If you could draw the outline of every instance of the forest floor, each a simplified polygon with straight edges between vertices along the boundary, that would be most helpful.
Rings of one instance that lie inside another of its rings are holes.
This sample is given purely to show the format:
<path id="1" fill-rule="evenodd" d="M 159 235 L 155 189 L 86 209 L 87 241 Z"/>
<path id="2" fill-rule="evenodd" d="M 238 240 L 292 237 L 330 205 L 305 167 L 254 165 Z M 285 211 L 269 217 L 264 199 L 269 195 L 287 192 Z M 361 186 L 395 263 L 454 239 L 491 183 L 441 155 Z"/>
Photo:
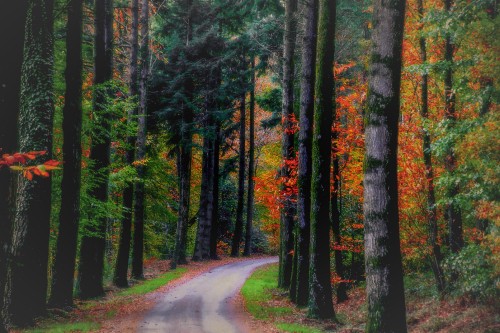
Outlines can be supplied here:
<path id="1" fill-rule="evenodd" d="M 170 261 L 156 260 L 145 263 L 145 281 L 131 281 L 131 288 L 121 289 L 108 285 L 105 297 L 96 300 L 82 301 L 77 301 L 74 308 L 68 311 L 58 310 L 49 310 L 48 316 L 39 319 L 34 328 L 23 330 L 13 330 L 12 333 L 23 332 L 37 333 L 46 332 L 54 333 L 73 332 L 136 332 L 141 321 L 162 299 L 167 292 L 217 267 L 240 261 L 248 260 L 248 258 L 233 258 L 223 256 L 220 260 L 204 262 L 191 262 L 187 265 L 180 266 L 175 270 L 170 269 Z M 236 315 L 248 317 L 244 311 L 241 304 L 234 303 L 242 308 L 235 308 Z M 253 256 L 252 259 L 265 257 L 262 256 Z"/>
<path id="2" fill-rule="evenodd" d="M 354 289 L 349 292 L 349 300 L 341 304 L 334 304 L 338 323 L 331 321 L 327 322 L 310 319 L 306 317 L 306 309 L 297 307 L 288 300 L 288 293 L 276 287 L 278 271 L 277 265 L 271 265 L 257 269 L 247 281 L 241 291 L 244 305 L 253 317 L 266 329 L 259 332 L 280 332 L 309 333 L 331 332 L 340 333 L 364 333 L 364 322 L 366 315 L 366 296 L 362 287 Z M 494 304 L 486 305 L 462 298 L 449 297 L 441 301 L 435 295 L 431 277 L 420 275 L 405 278 L 408 330 L 412 333 L 489 333 L 500 332 L 500 313 Z"/>

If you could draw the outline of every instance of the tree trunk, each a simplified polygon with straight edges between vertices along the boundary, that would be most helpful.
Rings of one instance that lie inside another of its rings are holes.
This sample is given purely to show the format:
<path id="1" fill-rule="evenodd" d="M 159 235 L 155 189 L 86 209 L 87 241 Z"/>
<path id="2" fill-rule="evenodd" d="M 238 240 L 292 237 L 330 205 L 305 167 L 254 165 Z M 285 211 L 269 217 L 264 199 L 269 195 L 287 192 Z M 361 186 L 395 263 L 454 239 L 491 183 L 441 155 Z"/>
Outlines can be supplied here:
<path id="1" fill-rule="evenodd" d="M 149 55 L 149 0 L 142 0 L 141 22 L 141 34 L 142 40 L 140 46 L 141 74 L 139 84 L 139 97 L 138 120 L 136 161 L 143 161 L 146 157 L 147 118 L 147 107 L 148 85 L 150 64 Z M 144 183 L 146 170 L 146 166 L 140 162 L 137 167 L 137 175 L 140 180 L 135 185 L 135 203 L 134 210 L 135 214 L 134 235 L 132 258 L 132 277 L 136 279 L 143 279 L 144 237 L 145 205 L 145 187 Z"/>
<path id="2" fill-rule="evenodd" d="M 298 162 L 298 189 L 297 212 L 298 217 L 297 230 L 297 251 L 294 256 L 297 256 L 296 272 L 296 301 L 299 306 L 303 306 L 307 305 L 309 296 L 309 265 L 310 261 L 309 254 L 310 238 L 311 186 L 312 164 L 312 138 L 314 106 L 314 93 L 317 39 L 318 0 L 306 0 L 305 5 L 304 19 L 305 21 L 305 29 L 303 38 L 302 55 L 301 86 L 299 129 Z"/>
<path id="3" fill-rule="evenodd" d="M 192 162 L 192 134 L 191 127 L 194 119 L 193 110 L 188 106 L 184 104 L 182 115 L 181 141 L 178 151 L 179 199 L 179 205 L 178 220 L 176 232 L 176 239 L 171 267 L 175 269 L 178 264 L 187 264 L 186 254 L 187 238 L 187 232 L 189 217 L 190 195 L 191 166 Z M 186 46 L 189 46 L 192 38 L 192 21 L 191 17 L 192 7 L 192 0 L 185 0 L 186 18 Z M 191 78 L 187 78 L 184 88 L 185 89 L 186 99 L 190 100 L 192 96 L 193 84 Z"/>
<path id="4" fill-rule="evenodd" d="M 110 131 L 111 114 L 107 110 L 107 98 L 110 94 L 110 88 L 101 86 L 112 79 L 113 61 L 113 48 L 112 44 L 113 34 L 113 0 L 104 0 L 95 2 L 95 49 L 94 53 L 95 69 L 94 83 L 97 87 L 94 93 L 93 109 L 96 129 L 93 135 L 94 139 L 91 145 L 90 155 L 91 165 L 91 174 L 95 181 L 93 188 L 89 192 L 89 196 L 104 205 L 108 202 L 108 185 L 110 158 L 110 146 L 111 142 Z M 107 217 L 102 210 L 100 216 L 95 216 L 95 220 L 84 227 L 81 243 L 78 283 L 78 294 L 83 299 L 93 298 L 103 295 L 103 273 Z"/>
<path id="5" fill-rule="evenodd" d="M 251 87 L 250 94 L 249 119 L 250 123 L 249 130 L 249 154 L 248 177 L 247 213 L 245 243 L 244 251 L 243 255 L 248 257 L 251 253 L 252 235 L 254 208 L 254 192 L 255 162 L 255 58 L 253 58 L 251 65 L 252 72 L 251 73 Z"/>
<path id="6" fill-rule="evenodd" d="M 51 201 L 51 178 L 37 177 L 31 181 L 19 175 L 16 202 L 16 210 L 13 227 L 9 269 L 7 274 L 6 297 L 8 311 L 12 323 L 19 326 L 32 324 L 35 316 L 42 314 L 45 310 L 47 291 L 47 274 Z M 36 151 L 47 151 L 43 159 L 52 157 L 52 134 L 54 107 L 52 90 L 53 76 L 53 0 L 30 0 L 28 4 L 28 8 L 25 31 L 25 40 L 21 79 L 19 126 L 19 148 L 21 152 Z M 39 165 L 43 160 L 39 158 L 33 162 Z"/>
<path id="7" fill-rule="evenodd" d="M 345 278 L 345 269 L 343 261 L 343 253 L 340 248 L 342 244 L 341 237 L 340 214 L 339 204 L 340 188 L 340 174 L 338 150 L 337 148 L 338 132 L 336 131 L 332 133 L 333 145 L 333 175 L 332 173 L 333 190 L 331 194 L 331 220 L 334 243 L 337 248 L 334 252 L 335 268 L 336 273 L 343 281 Z M 347 284 L 341 281 L 338 284 L 336 291 L 336 295 L 337 303 L 342 303 L 348 299 L 347 292 Z"/>
<path id="8" fill-rule="evenodd" d="M 427 196 L 428 230 L 429 236 L 428 241 L 428 245 L 431 250 L 430 259 L 432 268 L 436 281 L 437 288 L 439 292 L 443 292 L 445 287 L 445 282 L 443 272 L 441 268 L 441 262 L 442 256 L 440 247 L 437 241 L 438 236 L 437 213 L 434 186 L 434 174 L 432 162 L 431 145 L 431 139 L 430 134 L 424 122 L 423 129 L 423 154 L 425 167 L 426 169 L 425 174 L 427 185 Z M 424 120 L 428 121 L 428 73 L 422 74 L 421 89 L 421 115 Z M 427 62 L 426 39 L 422 36 L 419 41 L 421 59 L 424 64 Z M 417 6 L 420 18 L 423 19 L 424 15 L 424 9 L 423 0 L 418 0 Z"/>
<path id="9" fill-rule="evenodd" d="M 19 101 L 21 77 L 21 68 L 23 56 L 23 50 L 25 23 L 27 8 L 27 1 L 23 0 L 9 3 L 9 10 L 0 11 L 0 43 L 8 51 L 3 54 L 4 59 L 0 64 L 0 111 L 0 147 L 3 153 L 13 153 L 18 150 L 17 139 L 17 123 L 19 112 Z M 2 312 L 4 300 L 4 290 L 7 271 L 9 250 L 11 238 L 11 231 L 14 214 L 16 185 L 15 176 L 7 167 L 0 168 L 0 231 L 0 278 L 0 332 L 6 331 L 6 323 L 3 319 Z"/>
<path id="10" fill-rule="evenodd" d="M 238 197 L 235 229 L 232 242 L 231 255 L 233 257 L 239 257 L 240 245 L 242 237 L 244 212 L 244 204 L 245 160 L 245 131 L 246 109 L 246 92 L 242 92 L 240 103 L 240 133 L 239 138 L 240 142 L 239 151 L 239 161 L 238 184 Z M 243 62 L 245 65 L 245 61 L 243 58 Z"/>
<path id="11" fill-rule="evenodd" d="M 116 262 L 113 283 L 119 287 L 128 287 L 128 282 L 127 277 L 130 252 L 131 232 L 133 204 L 134 188 L 133 182 L 127 182 L 126 186 L 123 192 L 122 225 L 121 228 L 118 252 Z M 130 77 L 129 88 L 131 97 L 138 97 L 138 52 L 139 44 L 138 40 L 139 12 L 139 0 L 132 0 L 132 14 L 131 37 Z M 135 151 L 136 137 L 130 135 L 127 139 L 127 149 L 125 158 L 127 165 L 132 165 L 135 157 Z M 128 113 L 127 124 L 135 124 L 134 118 L 137 114 L 137 108 L 131 108 Z"/>
<path id="12" fill-rule="evenodd" d="M 210 239 L 210 259 L 218 259 L 217 250 L 217 244 L 219 237 L 219 176 L 220 144 L 220 125 L 218 120 L 216 120 L 215 131 L 215 135 L 213 153 L 214 162 L 213 163 L 213 202 L 212 219 L 212 223 Z"/>
<path id="13" fill-rule="evenodd" d="M 400 106 L 400 91 L 402 56 L 402 45 L 405 10 L 405 1 L 391 1 L 376 0 L 374 4 L 372 44 L 373 44 L 369 82 L 369 89 L 365 119 L 365 140 L 364 201 L 365 236 L 365 256 L 368 308 L 368 319 L 365 332 L 390 333 L 407 331 L 406 325 L 405 304 L 399 232 L 397 161 L 399 112 Z"/>
<path id="14" fill-rule="evenodd" d="M 294 98 L 293 94 L 294 86 L 294 58 L 296 43 L 296 36 L 297 24 L 296 20 L 297 4 L 296 0 L 286 0 L 284 48 L 283 75 L 283 80 L 282 84 L 283 88 L 282 115 L 283 130 L 282 139 L 282 156 L 281 177 L 282 181 L 281 188 L 282 204 L 280 232 L 280 262 L 278 286 L 285 289 L 289 288 L 291 280 L 293 260 L 294 239 L 293 235 L 294 221 L 296 214 L 296 205 L 294 201 L 293 189 L 288 187 L 289 181 L 291 178 L 291 170 L 289 163 L 295 159 L 293 119 L 294 111 Z"/>
<path id="15" fill-rule="evenodd" d="M 331 138 L 334 104 L 334 79 L 333 75 L 336 7 L 336 2 L 329 0 L 320 0 L 318 31 L 314 118 L 311 205 L 310 272 L 309 276 L 310 282 L 308 312 L 309 316 L 326 319 L 335 317 L 332 298 L 332 291 L 330 279 L 330 240 L 329 233 L 330 227 L 329 223 L 330 219 L 330 171 L 332 146 Z"/>
<path id="16" fill-rule="evenodd" d="M 446 190 L 446 195 L 448 199 L 448 203 L 445 209 L 445 214 L 448 221 L 450 250 L 454 253 L 459 252 L 464 247 L 461 211 L 456 199 L 459 192 L 459 186 L 453 182 Z M 453 71 L 454 61 L 453 56 L 455 47 L 451 39 L 450 33 L 447 33 L 445 44 L 445 58 L 446 66 L 444 83 L 445 93 L 445 118 L 449 123 L 450 130 L 456 122 L 456 97 L 453 88 Z M 445 167 L 447 172 L 453 175 L 457 166 L 456 157 L 454 147 L 450 146 L 445 157 Z M 450 15 L 454 4 L 453 0 L 445 0 L 445 9 Z"/>
<path id="17" fill-rule="evenodd" d="M 82 71 L 83 67 L 82 50 L 83 0 L 73 0 L 68 4 L 67 47 L 65 78 L 66 82 L 65 103 L 63 110 L 63 158 L 64 164 L 61 188 L 61 207 L 59 217 L 59 228 L 55 258 L 53 269 L 50 300 L 49 304 L 54 307 L 64 307 L 73 305 L 73 291 L 74 277 L 80 216 L 81 163 L 82 150 L 81 145 L 82 113 Z"/>

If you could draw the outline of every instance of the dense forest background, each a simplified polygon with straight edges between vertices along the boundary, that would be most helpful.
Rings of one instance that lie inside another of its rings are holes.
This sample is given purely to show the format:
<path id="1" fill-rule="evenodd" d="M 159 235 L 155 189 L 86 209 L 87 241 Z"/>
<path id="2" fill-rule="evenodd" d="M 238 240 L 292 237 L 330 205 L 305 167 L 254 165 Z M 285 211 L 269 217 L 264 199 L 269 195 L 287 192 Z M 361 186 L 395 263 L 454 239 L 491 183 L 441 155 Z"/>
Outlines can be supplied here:
<path id="1" fill-rule="evenodd" d="M 402 276 L 422 271 L 433 275 L 438 297 L 463 297 L 490 305 L 498 297 L 500 272 L 499 251 L 499 78 L 498 0 L 410 0 L 406 1 L 328 0 L 129 0 L 21 0 L 6 4 L 1 14 L 0 109 L 0 251 L 0 303 L 4 325 L 27 325 L 49 307 L 71 307 L 74 297 L 86 299 L 103 296 L 106 284 L 127 287 L 130 281 L 144 278 L 144 262 L 169 259 L 173 268 L 193 260 L 210 260 L 226 255 L 280 254 L 278 285 L 299 305 L 308 306 L 310 317 L 334 318 L 333 301 L 346 301 L 349 289 L 366 283 L 369 302 L 367 332 L 406 331 Z"/>

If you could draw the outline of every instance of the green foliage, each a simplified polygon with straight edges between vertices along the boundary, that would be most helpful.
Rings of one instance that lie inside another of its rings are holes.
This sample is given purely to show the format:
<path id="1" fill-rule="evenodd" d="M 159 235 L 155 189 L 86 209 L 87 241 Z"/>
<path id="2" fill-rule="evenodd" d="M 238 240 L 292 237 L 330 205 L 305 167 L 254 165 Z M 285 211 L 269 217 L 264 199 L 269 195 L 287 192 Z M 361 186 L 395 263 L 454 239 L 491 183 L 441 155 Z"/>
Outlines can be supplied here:
<path id="1" fill-rule="evenodd" d="M 491 249 L 475 244 L 470 244 L 457 254 L 451 254 L 443 261 L 443 269 L 448 281 L 451 281 L 450 292 L 455 295 L 460 296 L 466 296 L 485 301 L 497 299 L 500 295 L 500 275 L 494 269 L 492 254 Z"/>
<path id="2" fill-rule="evenodd" d="M 51 325 L 45 328 L 40 328 L 29 330 L 23 332 L 36 333 L 57 333 L 80 332 L 90 332 L 98 330 L 100 328 L 100 324 L 93 322 L 77 322 L 73 323 L 63 323 Z"/>

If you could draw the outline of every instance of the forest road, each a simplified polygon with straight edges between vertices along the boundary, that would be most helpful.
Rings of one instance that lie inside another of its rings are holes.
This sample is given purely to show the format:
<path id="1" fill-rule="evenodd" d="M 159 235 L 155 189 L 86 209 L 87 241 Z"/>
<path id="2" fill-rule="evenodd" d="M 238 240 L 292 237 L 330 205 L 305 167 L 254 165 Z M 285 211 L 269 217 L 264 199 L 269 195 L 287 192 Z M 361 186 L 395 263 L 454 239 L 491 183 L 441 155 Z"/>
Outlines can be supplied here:
<path id="1" fill-rule="evenodd" d="M 253 270 L 260 266 L 278 261 L 277 257 L 271 258 L 253 259 L 237 262 L 215 268 L 185 283 L 166 292 L 159 303 L 149 312 L 139 325 L 138 332 L 187 333 L 240 333 L 245 331 L 239 323 L 239 319 L 233 308 L 231 302 Z"/>

